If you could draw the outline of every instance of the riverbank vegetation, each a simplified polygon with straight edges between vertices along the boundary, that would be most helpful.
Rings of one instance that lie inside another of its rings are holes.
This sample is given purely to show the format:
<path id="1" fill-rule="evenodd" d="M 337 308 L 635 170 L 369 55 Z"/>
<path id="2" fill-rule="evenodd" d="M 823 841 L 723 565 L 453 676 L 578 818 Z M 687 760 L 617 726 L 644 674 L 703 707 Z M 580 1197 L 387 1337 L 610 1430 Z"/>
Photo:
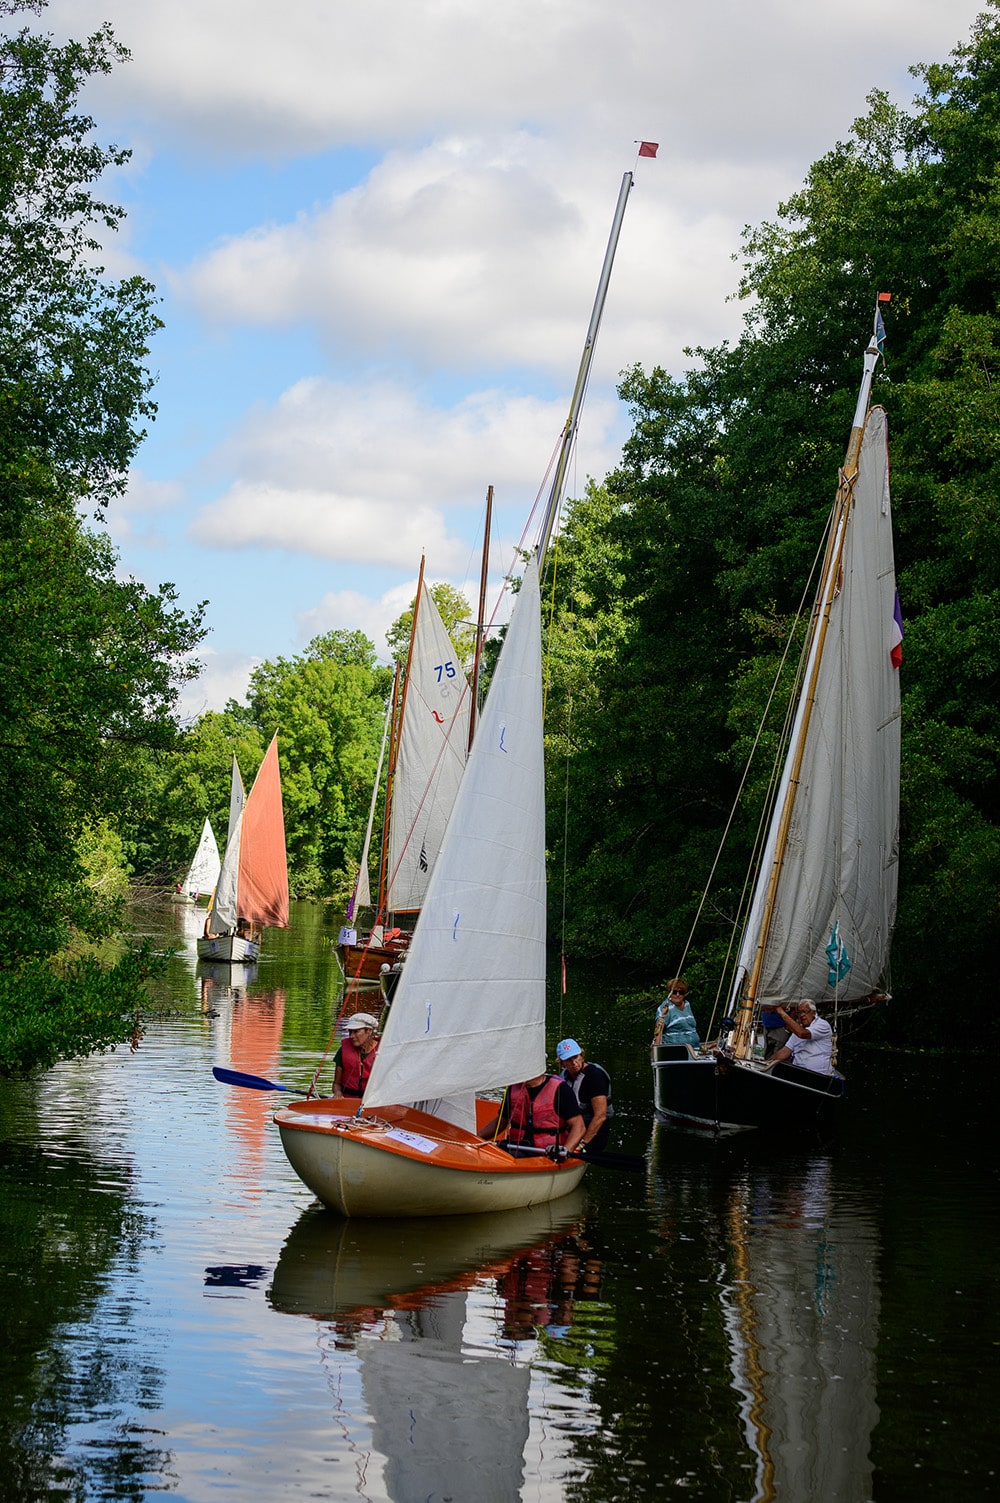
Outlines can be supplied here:
<path id="1" fill-rule="evenodd" d="M 0 1070 L 26 1069 L 124 1040 L 132 1034 L 148 959 L 138 952 L 101 966 L 91 948 L 122 925 L 120 850 L 143 796 L 142 758 L 170 753 L 178 738 L 173 713 L 178 685 L 198 670 L 190 655 L 202 635 L 200 611 L 181 613 L 171 585 L 152 590 L 116 575 L 117 558 L 100 524 L 124 486 L 128 464 L 154 411 L 145 359 L 157 323 L 154 288 L 141 278 L 108 279 L 99 266 L 97 235 L 117 228 L 122 211 L 93 195 L 98 178 L 128 154 L 92 143 L 93 121 L 78 110 L 78 95 L 89 78 L 108 71 L 126 56 L 105 27 L 85 42 L 61 46 L 23 27 L 0 38 L 0 524 Z M 2 0 L 0 14 L 11 18 L 39 6 Z"/>
<path id="2" fill-rule="evenodd" d="M 892 988 L 906 1000 L 904 1028 L 927 1044 L 954 1027 L 952 995 L 987 1011 L 981 1034 L 1000 1040 L 990 1007 L 1000 884 L 998 669 L 1000 665 L 1000 306 L 1000 19 L 994 2 L 950 62 L 916 67 L 917 100 L 903 109 L 878 92 L 848 137 L 819 160 L 773 222 L 746 231 L 740 292 L 748 307 L 736 345 L 690 351 L 691 370 L 679 380 L 662 369 L 627 371 L 620 390 L 634 423 L 619 466 L 566 509 L 552 618 L 546 625 L 551 674 L 547 718 L 553 915 L 565 912 L 565 949 L 665 977 L 677 968 L 810 567 L 845 445 L 877 290 L 891 291 L 884 365 L 873 396 L 889 410 L 898 582 L 905 620 L 900 893 Z M 182 875 L 206 815 L 224 829 L 232 753 L 250 782 L 272 733 L 278 730 L 293 894 L 343 900 L 354 877 L 392 676 L 361 632 L 334 632 L 255 670 L 246 699 L 177 731 L 174 703 L 202 633 L 202 612 L 181 613 L 170 585 L 153 592 L 116 578 L 114 549 L 83 517 L 112 505 L 153 408 L 144 357 L 156 325 L 154 290 L 140 278 L 110 283 L 93 265 L 92 224 L 114 229 L 122 212 L 91 197 L 97 176 L 126 153 L 91 146 L 92 122 L 74 112 L 81 82 L 123 58 L 108 31 L 64 49 L 22 33 L 3 42 L 1 247 L 13 273 L 0 291 L 1 603 L 5 743 L 0 812 L 0 1068 L 32 1064 L 31 1048 L 4 1046 L 4 1017 L 32 1008 L 52 1022 L 65 998 L 65 1041 L 38 1052 L 35 1063 L 128 1036 L 142 962 L 131 957 L 106 973 L 120 1011 L 93 1036 L 80 1027 L 78 1002 L 95 981 L 64 957 L 118 925 L 117 872 L 166 887 Z M 753 800 L 735 822 L 687 969 L 690 980 L 714 992 L 756 825 Z M 447 618 L 468 619 L 466 602 L 437 596 Z M 400 653 L 410 626 L 401 616 L 391 641 Z M 28 8 L 18 0 L 0 0 L 0 15 Z M 766 782 L 765 755 L 750 790 Z"/>

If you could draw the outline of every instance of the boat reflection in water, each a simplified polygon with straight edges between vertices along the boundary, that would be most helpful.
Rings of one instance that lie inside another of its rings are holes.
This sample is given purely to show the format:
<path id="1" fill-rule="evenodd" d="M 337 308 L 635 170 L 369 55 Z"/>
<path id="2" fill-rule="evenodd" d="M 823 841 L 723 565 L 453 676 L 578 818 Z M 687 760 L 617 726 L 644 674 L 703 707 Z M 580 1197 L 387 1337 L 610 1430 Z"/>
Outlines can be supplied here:
<path id="1" fill-rule="evenodd" d="M 487 1216 L 419 1219 L 402 1222 L 345 1220 L 319 1208 L 307 1211 L 291 1232 L 275 1269 L 269 1300 L 274 1309 L 324 1323 L 330 1339 L 320 1343 L 332 1391 L 339 1394 L 344 1362 L 355 1352 L 371 1431 L 351 1438 L 367 1489 L 373 1485 L 373 1459 L 382 1458 L 385 1494 L 396 1502 L 473 1497 L 480 1503 L 505 1503 L 521 1495 L 530 1427 L 531 1361 L 523 1346 L 540 1328 L 570 1325 L 574 1297 L 591 1297 L 600 1275 L 581 1240 L 582 1193 L 576 1192 L 550 1205 Z"/>
<path id="2" fill-rule="evenodd" d="M 716 1162 L 701 1165 L 700 1185 L 710 1185 L 710 1241 L 719 1248 L 718 1299 L 743 1431 L 755 1475 L 754 1503 L 769 1503 L 775 1499 L 835 1498 L 843 1503 L 866 1503 L 874 1495 L 870 1443 L 879 1415 L 876 1399 L 876 1352 L 879 1319 L 878 1244 L 875 1219 L 840 1185 L 834 1195 L 835 1160 L 828 1148 L 805 1150 L 797 1143 L 783 1155 L 737 1140 L 703 1147 Z M 652 1199 L 659 1203 L 665 1235 L 670 1235 L 670 1205 L 677 1174 L 677 1131 L 658 1123 L 654 1130 Z"/>

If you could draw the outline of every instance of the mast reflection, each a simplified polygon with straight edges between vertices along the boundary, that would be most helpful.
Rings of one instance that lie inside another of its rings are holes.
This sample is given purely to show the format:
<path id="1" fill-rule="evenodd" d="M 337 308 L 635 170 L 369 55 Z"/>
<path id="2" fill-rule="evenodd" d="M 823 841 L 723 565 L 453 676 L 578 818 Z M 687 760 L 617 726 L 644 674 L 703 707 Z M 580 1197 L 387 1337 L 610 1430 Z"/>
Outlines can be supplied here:
<path id="1" fill-rule="evenodd" d="M 715 1224 L 706 1239 L 720 1250 L 716 1286 L 744 1442 L 750 1454 L 755 1478 L 753 1503 L 789 1498 L 830 1497 L 850 1503 L 867 1503 L 874 1489 L 870 1445 L 879 1414 L 876 1398 L 876 1349 L 879 1322 L 878 1241 L 874 1216 L 836 1184 L 836 1163 L 830 1148 L 784 1149 L 732 1142 L 728 1145 L 706 1145 L 716 1160 L 700 1165 Z M 666 1184 L 669 1130 L 657 1125 L 653 1161 L 662 1172 L 650 1185 L 662 1234 L 669 1240 L 672 1229 Z"/>

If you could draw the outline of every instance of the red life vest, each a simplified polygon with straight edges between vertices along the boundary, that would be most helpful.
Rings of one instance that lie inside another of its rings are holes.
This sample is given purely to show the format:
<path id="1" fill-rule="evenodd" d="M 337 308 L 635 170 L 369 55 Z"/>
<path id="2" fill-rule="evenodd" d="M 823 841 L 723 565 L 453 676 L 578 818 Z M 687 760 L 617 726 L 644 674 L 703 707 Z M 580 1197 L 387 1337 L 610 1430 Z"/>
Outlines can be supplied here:
<path id="1" fill-rule="evenodd" d="M 544 1148 L 551 1147 L 567 1135 L 567 1125 L 559 1116 L 555 1106 L 562 1079 L 549 1075 L 533 1100 L 524 1083 L 510 1086 L 509 1141 L 514 1144 L 522 1143 L 527 1138 L 532 1138 L 534 1146 Z"/>
<path id="2" fill-rule="evenodd" d="M 350 1039 L 346 1036 L 341 1046 L 341 1087 L 345 1095 L 360 1097 L 362 1096 L 373 1066 L 377 1049 L 377 1045 L 364 1058 Z"/>

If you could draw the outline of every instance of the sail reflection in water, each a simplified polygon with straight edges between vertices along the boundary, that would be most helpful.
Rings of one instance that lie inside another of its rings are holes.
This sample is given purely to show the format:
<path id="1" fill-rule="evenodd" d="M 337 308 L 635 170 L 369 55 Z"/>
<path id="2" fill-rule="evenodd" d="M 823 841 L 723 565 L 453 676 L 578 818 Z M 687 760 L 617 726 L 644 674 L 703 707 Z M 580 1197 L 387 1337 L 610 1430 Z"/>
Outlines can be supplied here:
<path id="1" fill-rule="evenodd" d="M 600 1272 L 579 1241 L 583 1199 L 576 1193 L 552 1205 L 494 1216 L 418 1220 L 405 1223 L 343 1220 L 321 1210 L 306 1211 L 283 1247 L 269 1295 L 273 1309 L 322 1321 L 330 1339 L 320 1343 L 331 1391 L 339 1396 L 345 1362 L 356 1353 L 370 1430 L 351 1436 L 361 1496 L 379 1496 L 376 1469 L 380 1458 L 385 1495 L 396 1503 L 476 1497 L 478 1503 L 505 1503 L 521 1495 L 531 1426 L 532 1359 L 539 1327 L 554 1335 L 572 1321 L 573 1298 L 595 1294 Z M 358 1425 L 347 1419 L 338 1402 L 338 1424 Z"/>
<path id="2" fill-rule="evenodd" d="M 769 1503 L 775 1499 L 835 1498 L 843 1503 L 866 1503 L 873 1496 L 872 1437 L 880 1414 L 876 1401 L 876 1353 L 879 1320 L 878 1245 L 874 1215 L 834 1181 L 835 1163 L 830 1152 L 772 1154 L 760 1157 L 738 1150 L 707 1174 L 717 1225 L 705 1230 L 722 1254 L 718 1277 L 718 1298 L 742 1429 L 754 1476 L 753 1503 Z M 657 1127 L 654 1158 L 665 1170 L 664 1129 Z M 667 1180 L 652 1187 L 656 1199 Z"/>

